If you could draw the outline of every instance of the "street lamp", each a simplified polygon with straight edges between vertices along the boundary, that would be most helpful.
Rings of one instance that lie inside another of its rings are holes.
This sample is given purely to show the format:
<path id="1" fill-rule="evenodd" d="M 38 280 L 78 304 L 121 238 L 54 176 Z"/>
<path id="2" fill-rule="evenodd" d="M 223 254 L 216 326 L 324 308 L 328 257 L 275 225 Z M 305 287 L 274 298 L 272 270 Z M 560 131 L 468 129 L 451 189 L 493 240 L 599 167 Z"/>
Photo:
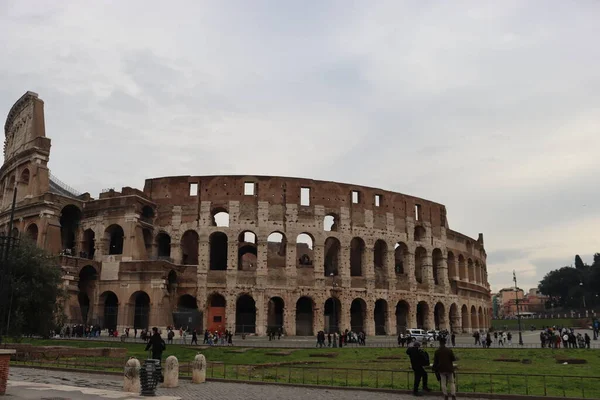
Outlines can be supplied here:
<path id="1" fill-rule="evenodd" d="M 523 345 L 522 331 L 521 322 L 521 317 L 519 307 L 518 289 L 516 275 L 515 271 L 513 269 L 513 280 L 515 285 L 516 305 L 518 323 L 519 335 L 519 345 Z"/>
<path id="2" fill-rule="evenodd" d="M 583 306 L 585 312 L 586 307 L 585 294 L 585 292 L 583 290 L 583 283 L 584 282 L 580 281 L 580 287 L 582 290 Z"/>

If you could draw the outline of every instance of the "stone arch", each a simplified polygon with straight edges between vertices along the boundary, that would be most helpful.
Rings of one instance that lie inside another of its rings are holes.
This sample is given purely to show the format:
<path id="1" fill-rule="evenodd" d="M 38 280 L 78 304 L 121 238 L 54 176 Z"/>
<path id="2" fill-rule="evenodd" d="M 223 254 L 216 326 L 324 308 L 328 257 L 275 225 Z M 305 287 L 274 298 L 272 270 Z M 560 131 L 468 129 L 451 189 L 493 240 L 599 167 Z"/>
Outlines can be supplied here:
<path id="1" fill-rule="evenodd" d="M 339 270 L 341 249 L 341 245 L 338 239 L 334 237 L 328 237 L 325 242 L 324 249 L 324 275 L 327 276 L 335 276 L 339 275 Z"/>
<path id="2" fill-rule="evenodd" d="M 460 324 L 459 323 L 460 320 L 458 312 L 458 307 L 456 303 L 454 303 L 450 306 L 449 315 L 449 326 L 450 332 L 457 332 L 457 328 L 461 328 Z"/>
<path id="3" fill-rule="evenodd" d="M 228 262 L 228 238 L 226 234 L 218 231 L 211 234 L 209 238 L 210 246 L 210 270 L 226 270 Z"/>
<path id="4" fill-rule="evenodd" d="M 177 302 L 177 309 L 172 313 L 174 328 L 192 329 L 198 332 L 203 329 L 202 313 L 199 311 L 196 297 L 189 294 L 185 294 L 180 296 Z"/>
<path id="5" fill-rule="evenodd" d="M 387 281 L 388 269 L 387 263 L 388 257 L 388 248 L 387 243 L 383 240 L 380 239 L 375 242 L 373 250 L 374 261 L 374 265 L 375 281 L 376 288 L 384 288 Z"/>
<path id="6" fill-rule="evenodd" d="M 424 301 L 420 301 L 417 305 L 417 328 L 426 330 L 430 329 L 429 322 L 429 315 L 430 311 L 428 303 Z"/>
<path id="7" fill-rule="evenodd" d="M 150 317 L 151 303 L 149 295 L 144 291 L 135 291 L 131 296 L 129 302 L 133 309 L 133 325 L 134 329 L 146 329 L 150 328 Z"/>
<path id="8" fill-rule="evenodd" d="M 388 321 L 388 304 L 386 300 L 382 299 L 379 299 L 375 301 L 374 313 L 375 335 L 385 335 L 389 332 Z"/>
<path id="9" fill-rule="evenodd" d="M 466 261 L 463 255 L 461 253 L 458 257 L 458 261 L 459 277 L 461 281 L 466 281 L 468 278 L 466 267 Z"/>
<path id="10" fill-rule="evenodd" d="M 95 254 L 95 232 L 91 229 L 86 229 L 83 234 L 83 258 L 93 259 Z"/>
<path id="11" fill-rule="evenodd" d="M 275 231 L 270 234 L 267 238 L 267 268 L 286 268 L 287 243 L 287 239 L 284 233 L 279 231 Z"/>
<path id="12" fill-rule="evenodd" d="M 475 273 L 473 261 L 470 257 L 467 261 L 468 270 L 468 281 L 471 282 L 475 282 Z"/>
<path id="13" fill-rule="evenodd" d="M 341 308 L 341 304 L 340 300 L 334 297 L 329 297 L 326 301 L 323 308 L 324 312 L 325 324 L 325 331 L 328 333 L 340 332 Z"/>
<path id="14" fill-rule="evenodd" d="M 242 231 L 238 237 L 238 270 L 251 271 L 256 269 L 257 263 L 257 238 L 255 233 L 251 231 Z"/>
<path id="15" fill-rule="evenodd" d="M 434 284 L 439 285 L 443 283 L 443 278 L 442 274 L 443 270 L 442 265 L 443 267 L 443 256 L 442 252 L 439 248 L 435 248 L 432 253 L 433 272 Z"/>
<path id="16" fill-rule="evenodd" d="M 396 275 L 402 275 L 406 273 L 406 269 L 409 263 L 409 253 L 408 248 L 406 244 L 402 242 L 395 243 L 395 252 L 394 250 L 395 258 L 395 271 Z"/>
<path id="17" fill-rule="evenodd" d="M 229 213 L 227 209 L 223 207 L 216 207 L 211 212 L 211 218 L 212 226 L 223 227 L 229 227 L 230 221 L 230 217 Z"/>
<path id="18" fill-rule="evenodd" d="M 182 236 L 181 242 L 182 260 L 182 265 L 198 265 L 199 261 L 199 237 L 198 233 L 194 230 L 187 230 Z"/>
<path id="19" fill-rule="evenodd" d="M 479 330 L 478 320 L 477 311 L 474 305 L 472 306 L 471 307 L 471 326 L 472 330 Z"/>
<path id="20" fill-rule="evenodd" d="M 32 241 L 37 243 L 38 236 L 39 232 L 38 227 L 35 223 L 32 223 L 27 226 L 26 231 L 27 237 L 32 240 Z"/>
<path id="21" fill-rule="evenodd" d="M 461 328 L 463 333 L 471 331 L 470 330 L 470 321 L 469 312 L 467 306 L 468 305 L 463 305 L 461 309 L 461 316 L 462 324 Z"/>
<path id="22" fill-rule="evenodd" d="M 77 206 L 70 204 L 62 208 L 60 217 L 62 250 L 67 250 L 71 252 L 71 254 L 76 254 L 76 242 L 78 230 L 81 222 L 82 214 L 81 210 Z"/>
<path id="23" fill-rule="evenodd" d="M 105 236 L 109 245 L 108 252 L 109 255 L 119 255 L 123 253 L 124 237 L 125 235 L 122 227 L 118 224 L 114 224 L 105 229 Z"/>
<path id="24" fill-rule="evenodd" d="M 425 240 L 426 236 L 426 231 L 424 227 L 420 225 L 416 225 L 414 229 L 414 241 L 416 241 L 421 242 Z"/>
<path id="25" fill-rule="evenodd" d="M 418 246 L 415 251 L 415 278 L 418 283 L 424 283 L 425 276 L 426 272 L 425 273 L 426 264 L 427 252 L 424 247 Z"/>
<path id="26" fill-rule="evenodd" d="M 284 317 L 285 303 L 283 299 L 278 296 L 274 296 L 269 299 L 267 307 L 267 331 L 271 331 L 276 332 L 280 329 L 284 330 L 283 329 L 284 323 Z"/>
<path id="27" fill-rule="evenodd" d="M 350 276 L 354 276 L 358 277 L 363 275 L 363 268 L 365 256 L 365 243 L 363 239 L 359 237 L 355 237 L 351 240 L 350 247 Z"/>
<path id="28" fill-rule="evenodd" d="M 87 265 L 80 269 L 78 276 L 78 290 L 79 288 L 78 299 L 79 309 L 81 317 L 81 323 L 88 324 L 90 317 L 91 303 L 91 299 L 93 299 L 98 277 L 98 272 L 92 265 Z"/>
<path id="29" fill-rule="evenodd" d="M 324 231 L 328 232 L 332 231 L 333 232 L 337 232 L 339 227 L 339 223 L 340 219 L 338 215 L 334 213 L 329 213 L 324 216 L 323 223 L 323 225 Z"/>
<path id="30" fill-rule="evenodd" d="M 408 326 L 409 320 L 410 307 L 409 303 L 401 299 L 396 305 L 396 325 L 397 333 L 399 334 L 405 331 L 411 327 Z"/>
<path id="31" fill-rule="evenodd" d="M 29 169 L 25 168 L 21 173 L 20 182 L 22 184 L 25 186 L 28 186 L 30 181 L 30 173 Z"/>
<path id="32" fill-rule="evenodd" d="M 352 302 L 350 308 L 350 320 L 351 330 L 354 332 L 365 332 L 365 325 L 367 317 L 367 306 L 365 301 L 361 298 L 355 298 Z"/>
<path id="33" fill-rule="evenodd" d="M 216 292 L 209 295 L 207 299 L 207 328 L 212 332 L 218 331 L 219 332 L 225 332 L 227 324 L 226 317 L 226 300 L 224 296 Z"/>
<path id="34" fill-rule="evenodd" d="M 250 294 L 241 294 L 236 301 L 236 320 L 235 333 L 256 333 L 256 302 Z"/>
<path id="35" fill-rule="evenodd" d="M 313 237 L 310 233 L 303 232 L 297 236 L 296 241 L 296 249 L 297 267 L 313 267 L 314 253 L 314 244 L 315 242 Z"/>
<path id="36" fill-rule="evenodd" d="M 176 293 L 178 285 L 178 282 L 176 270 L 171 269 L 167 276 L 167 291 L 170 293 Z"/>
<path id="37" fill-rule="evenodd" d="M 313 331 L 314 309 L 314 302 L 312 298 L 308 296 L 302 296 L 297 300 L 296 305 L 296 336 L 311 336 L 315 333 Z"/>
<path id="38" fill-rule="evenodd" d="M 446 329 L 448 328 L 446 318 L 446 312 L 444 304 L 440 302 L 437 302 L 434 308 L 434 325 L 435 329 L 441 330 Z"/>
<path id="39" fill-rule="evenodd" d="M 111 291 L 107 291 L 102 293 L 100 297 L 100 301 L 102 305 L 102 323 L 99 325 L 104 329 L 114 330 L 117 328 L 118 318 L 118 309 L 119 303 L 117 295 Z"/>
<path id="40" fill-rule="evenodd" d="M 144 205 L 141 210 L 141 217 L 144 222 L 151 223 L 155 215 L 155 213 L 152 207 L 148 205 Z"/>
<path id="41" fill-rule="evenodd" d="M 170 235 L 162 231 L 157 234 L 155 241 L 156 242 L 158 259 L 170 260 L 171 254 L 171 239 Z"/>
<path id="42" fill-rule="evenodd" d="M 453 252 L 449 251 L 448 254 L 447 258 L 448 274 L 448 280 L 451 281 L 456 277 L 459 276 L 456 263 L 456 260 Z"/>

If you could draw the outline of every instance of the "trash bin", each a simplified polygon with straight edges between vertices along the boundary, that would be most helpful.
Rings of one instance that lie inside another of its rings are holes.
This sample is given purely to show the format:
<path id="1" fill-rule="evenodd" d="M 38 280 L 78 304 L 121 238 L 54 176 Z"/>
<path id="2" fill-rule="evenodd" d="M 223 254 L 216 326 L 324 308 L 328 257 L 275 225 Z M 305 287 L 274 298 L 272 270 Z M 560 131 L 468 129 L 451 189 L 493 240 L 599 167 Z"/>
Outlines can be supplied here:
<path id="1" fill-rule="evenodd" d="M 162 375 L 160 360 L 151 359 L 147 359 L 141 367 L 140 370 L 140 376 L 141 396 L 156 396 L 156 388 L 161 379 Z"/>

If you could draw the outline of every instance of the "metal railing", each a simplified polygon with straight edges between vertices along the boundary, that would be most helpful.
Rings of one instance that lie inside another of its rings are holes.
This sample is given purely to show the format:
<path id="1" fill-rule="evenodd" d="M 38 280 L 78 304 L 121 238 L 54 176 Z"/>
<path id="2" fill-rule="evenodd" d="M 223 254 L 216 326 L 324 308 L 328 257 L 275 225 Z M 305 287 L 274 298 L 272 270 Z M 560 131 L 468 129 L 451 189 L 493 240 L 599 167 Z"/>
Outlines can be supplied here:
<path id="1" fill-rule="evenodd" d="M 357 388 L 376 388 L 409 391 L 413 388 L 414 374 L 412 370 L 376 369 L 362 369 L 312 366 L 297 366 L 286 363 L 256 365 L 230 364 L 216 362 L 207 362 L 207 378 L 233 381 Z M 547 375 L 543 374 L 516 374 L 469 372 L 460 370 L 455 373 L 457 392 L 462 393 L 496 394 L 545 397 L 561 397 L 600 398 L 600 376 Z M 26 354 L 17 354 L 11 360 L 11 365 L 16 366 L 55 368 L 83 371 L 88 370 L 121 373 L 128 358 L 84 357 L 56 357 L 50 356 L 44 359 L 33 359 Z M 193 361 L 179 360 L 179 377 L 191 377 Z M 429 381 L 432 388 L 439 389 L 434 376 L 430 372 Z"/>
<path id="2" fill-rule="evenodd" d="M 50 182 L 55 185 L 61 190 L 65 192 L 65 194 L 71 195 L 73 197 L 77 197 L 81 195 L 81 192 L 78 191 L 64 182 L 54 175 L 50 173 Z"/>

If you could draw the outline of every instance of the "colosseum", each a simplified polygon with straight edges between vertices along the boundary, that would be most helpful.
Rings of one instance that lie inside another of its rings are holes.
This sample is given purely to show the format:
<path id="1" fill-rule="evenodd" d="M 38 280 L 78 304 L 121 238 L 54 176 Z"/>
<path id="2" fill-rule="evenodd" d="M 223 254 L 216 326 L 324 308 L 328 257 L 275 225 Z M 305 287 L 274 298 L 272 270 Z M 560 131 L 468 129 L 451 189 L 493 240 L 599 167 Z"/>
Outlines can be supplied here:
<path id="1" fill-rule="evenodd" d="M 105 190 L 96 198 L 77 192 L 51 174 L 48 165 L 52 141 L 45 135 L 44 104 L 35 92 L 27 92 L 10 109 L 5 126 L 4 162 L 0 170 L 0 234 L 7 234 L 13 195 L 17 192 L 13 236 L 29 238 L 58 258 L 69 297 L 65 308 L 70 323 L 96 324 L 108 329 L 180 326 L 197 329 L 226 330 L 264 335 L 269 329 L 280 328 L 288 335 L 314 335 L 318 330 L 350 329 L 372 335 L 395 335 L 407 328 L 448 329 L 462 333 L 490 326 L 491 306 L 483 234 L 474 239 L 450 229 L 444 205 L 408 195 L 350 184 L 273 176 L 178 176 L 146 179 L 142 190 L 124 186 L 121 191 Z"/>

